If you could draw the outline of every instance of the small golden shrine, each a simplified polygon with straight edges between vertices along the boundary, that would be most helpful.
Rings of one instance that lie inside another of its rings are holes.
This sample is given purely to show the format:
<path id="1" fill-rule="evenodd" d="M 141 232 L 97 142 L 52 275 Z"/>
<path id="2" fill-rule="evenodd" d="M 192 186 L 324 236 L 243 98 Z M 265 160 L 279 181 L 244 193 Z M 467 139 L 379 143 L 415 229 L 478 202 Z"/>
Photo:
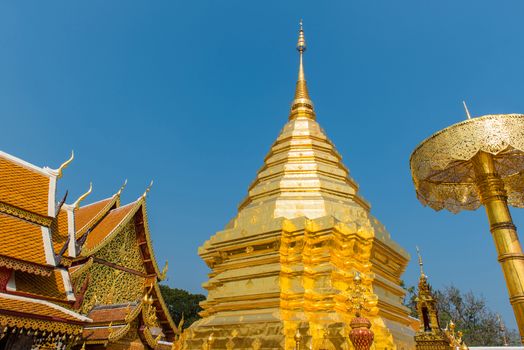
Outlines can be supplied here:
<path id="1" fill-rule="evenodd" d="M 110 198 L 83 206 L 79 204 L 92 192 L 92 187 L 72 204 L 66 204 L 67 194 L 60 201 L 56 200 L 57 181 L 62 175 L 63 169 L 73 160 L 73 156 L 57 170 L 38 167 L 0 151 L 0 349 L 30 349 L 36 347 L 43 349 L 71 348 L 148 349 L 162 348 L 179 333 L 170 316 L 160 293 L 158 283 L 166 276 L 167 264 L 163 271 L 159 271 L 153 252 L 146 214 L 146 195 L 149 189 L 134 202 L 121 206 L 120 197 L 123 187 Z"/>
<path id="2" fill-rule="evenodd" d="M 408 310 L 402 303 L 405 291 L 400 285 L 400 278 L 409 260 L 409 255 L 394 241 L 381 223 L 370 214 L 370 206 L 358 193 L 358 186 L 341 160 L 340 155 L 317 122 L 313 104 L 309 95 L 304 72 L 303 57 L 306 47 L 304 32 L 301 25 L 297 48 L 299 52 L 299 74 L 289 119 L 271 149 L 239 208 L 236 216 L 223 231 L 218 232 L 201 246 L 198 253 L 212 270 L 204 286 L 208 291 L 208 298 L 203 304 L 202 319 L 193 324 L 184 334 L 186 349 L 201 349 L 209 346 L 210 338 L 214 349 L 295 349 L 295 334 L 301 334 L 301 343 L 304 348 L 321 349 L 341 349 L 350 347 L 348 339 L 349 324 L 353 316 L 348 310 L 351 289 L 357 272 L 361 277 L 361 283 L 368 291 L 365 317 L 370 320 L 377 349 L 414 349 L 414 335 Z"/>
<path id="3" fill-rule="evenodd" d="M 424 273 L 422 259 L 419 252 L 420 277 L 418 285 L 417 306 L 417 310 L 420 322 L 420 328 L 415 335 L 416 349 L 419 350 L 450 350 L 450 342 L 445 332 L 440 327 L 438 316 L 437 302 L 432 293 L 431 287 L 428 282 L 427 277 Z"/>
<path id="4" fill-rule="evenodd" d="M 464 350 L 469 349 L 462 338 L 462 331 L 455 331 L 455 325 L 452 320 L 448 324 L 445 329 L 441 329 L 438 316 L 438 312 L 437 301 L 433 295 L 431 287 L 423 270 L 423 262 L 418 248 L 417 248 L 420 270 L 420 275 L 418 287 L 417 304 L 417 310 L 420 322 L 420 329 L 415 333 L 416 350 L 439 350 L 460 349 Z"/>

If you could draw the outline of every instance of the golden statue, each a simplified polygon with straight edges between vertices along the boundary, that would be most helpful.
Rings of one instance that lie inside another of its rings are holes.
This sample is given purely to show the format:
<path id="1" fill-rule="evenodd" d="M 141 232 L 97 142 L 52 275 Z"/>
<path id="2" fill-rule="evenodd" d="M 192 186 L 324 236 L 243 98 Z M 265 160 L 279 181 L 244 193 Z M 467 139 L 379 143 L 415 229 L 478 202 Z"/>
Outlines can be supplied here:
<path id="1" fill-rule="evenodd" d="M 421 143 L 415 150 L 411 156 L 410 162 L 413 179 L 419 200 L 424 204 L 436 210 L 447 209 L 454 213 L 464 210 L 474 210 L 483 205 L 486 211 L 499 260 L 505 277 L 510 299 L 516 318 L 522 340 L 524 336 L 524 273 L 524 257 L 517 233 L 509 211 L 508 204 L 518 207 L 524 207 L 524 115 L 515 114 L 501 115 L 488 115 L 472 119 L 466 107 L 468 120 L 458 123 L 436 133 Z"/>
<path id="2" fill-rule="evenodd" d="M 362 286 L 366 287 L 366 296 L 370 310 L 366 315 L 372 325 L 377 348 L 406 350 L 414 348 L 414 336 L 408 309 L 401 303 L 406 291 L 400 286 L 400 279 L 409 259 L 407 252 L 394 242 L 382 224 L 370 214 L 370 205 L 358 194 L 358 186 L 343 163 L 341 157 L 316 120 L 316 115 L 306 82 L 303 58 L 306 48 L 304 31 L 301 25 L 297 47 L 299 58 L 298 80 L 288 119 L 241 204 L 236 215 L 223 231 L 218 232 L 199 248 L 199 254 L 211 269 L 209 281 L 203 285 L 208 291 L 207 301 L 203 302 L 202 318 L 189 328 L 192 335 L 186 339 L 187 349 L 202 349 L 209 334 L 214 333 L 214 347 L 222 349 L 234 342 L 235 348 L 252 349 L 255 342 L 263 349 L 293 349 L 297 346 L 295 335 L 300 334 L 302 347 L 337 349 L 348 345 L 346 326 L 354 316 L 348 310 L 348 294 L 354 284 L 353 275 L 360 273 Z"/>

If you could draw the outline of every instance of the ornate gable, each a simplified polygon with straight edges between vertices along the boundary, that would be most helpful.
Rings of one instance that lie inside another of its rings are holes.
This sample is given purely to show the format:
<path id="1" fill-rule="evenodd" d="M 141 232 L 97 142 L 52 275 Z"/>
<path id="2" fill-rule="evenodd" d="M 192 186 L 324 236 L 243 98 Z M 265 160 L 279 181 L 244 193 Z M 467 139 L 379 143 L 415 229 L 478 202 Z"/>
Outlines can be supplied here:
<path id="1" fill-rule="evenodd" d="M 117 305 L 129 305 L 141 303 L 144 293 L 148 291 L 155 313 L 155 317 L 162 332 L 162 337 L 158 338 L 158 334 L 151 338 L 154 333 L 143 332 L 141 336 L 146 343 L 150 343 L 152 339 L 156 341 L 160 339 L 169 340 L 173 338 L 176 329 L 159 291 L 158 284 L 162 276 L 158 269 L 153 252 L 147 221 L 144 195 L 134 202 L 110 210 L 91 227 L 86 228 L 86 236 L 78 258 L 74 261 L 70 269 L 75 290 L 82 300 L 77 306 L 81 313 L 90 314 L 96 310 L 108 310 Z M 90 336 L 94 344 L 94 336 L 100 341 L 110 341 L 108 330 L 93 328 Z M 132 323 L 128 322 L 126 327 L 137 328 Z"/>

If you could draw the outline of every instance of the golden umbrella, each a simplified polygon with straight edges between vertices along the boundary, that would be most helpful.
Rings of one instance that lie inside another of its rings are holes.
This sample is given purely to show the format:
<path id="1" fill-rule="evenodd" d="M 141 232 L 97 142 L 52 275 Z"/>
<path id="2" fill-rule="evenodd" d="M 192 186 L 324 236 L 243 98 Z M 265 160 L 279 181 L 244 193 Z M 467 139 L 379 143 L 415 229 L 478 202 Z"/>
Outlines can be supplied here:
<path id="1" fill-rule="evenodd" d="M 418 198 L 422 203 L 436 210 L 447 209 L 454 213 L 464 210 L 475 210 L 483 204 L 486 210 L 492 234 L 506 282 L 512 306 L 514 311 L 522 341 L 524 341 L 524 255 L 507 204 L 517 207 L 524 207 L 524 115 L 517 114 L 499 115 L 488 115 L 471 119 L 466 107 L 468 120 L 455 124 L 436 133 L 421 143 L 412 154 L 410 160 L 411 171 Z"/>

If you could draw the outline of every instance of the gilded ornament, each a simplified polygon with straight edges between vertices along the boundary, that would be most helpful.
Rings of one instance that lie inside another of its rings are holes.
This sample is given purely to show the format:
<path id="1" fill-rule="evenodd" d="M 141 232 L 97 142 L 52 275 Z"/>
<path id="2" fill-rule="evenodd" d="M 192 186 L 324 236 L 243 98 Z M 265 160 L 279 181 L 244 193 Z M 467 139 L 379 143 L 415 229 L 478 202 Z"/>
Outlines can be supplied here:
<path id="1" fill-rule="evenodd" d="M 58 179 L 62 177 L 62 173 L 65 168 L 74 160 L 74 152 L 72 149 L 70 158 L 60 165 L 60 166 L 56 171 Z"/>
<path id="2" fill-rule="evenodd" d="M 163 269 L 161 273 L 160 274 L 159 279 L 162 281 L 166 279 L 168 270 L 168 261 L 166 261 Z"/>
<path id="3" fill-rule="evenodd" d="M 463 209 L 470 210 L 476 209 L 482 204 L 486 210 L 498 255 L 498 259 L 502 268 L 521 337 L 524 341 L 524 264 L 524 255 L 507 204 L 517 207 L 524 207 L 524 115 L 519 114 L 497 115 L 488 115 L 472 119 L 466 107 L 468 120 L 453 125 L 436 133 L 421 143 L 415 150 L 411 156 L 410 162 L 413 180 L 418 197 L 422 204 L 427 205 L 436 210 L 445 208 L 455 213 Z"/>
<path id="4" fill-rule="evenodd" d="M 88 191 L 81 195 L 72 205 L 75 209 L 78 209 L 80 205 L 80 204 L 88 195 L 92 193 L 92 188 L 93 190 L 92 183 L 91 181 L 89 187 Z"/>

